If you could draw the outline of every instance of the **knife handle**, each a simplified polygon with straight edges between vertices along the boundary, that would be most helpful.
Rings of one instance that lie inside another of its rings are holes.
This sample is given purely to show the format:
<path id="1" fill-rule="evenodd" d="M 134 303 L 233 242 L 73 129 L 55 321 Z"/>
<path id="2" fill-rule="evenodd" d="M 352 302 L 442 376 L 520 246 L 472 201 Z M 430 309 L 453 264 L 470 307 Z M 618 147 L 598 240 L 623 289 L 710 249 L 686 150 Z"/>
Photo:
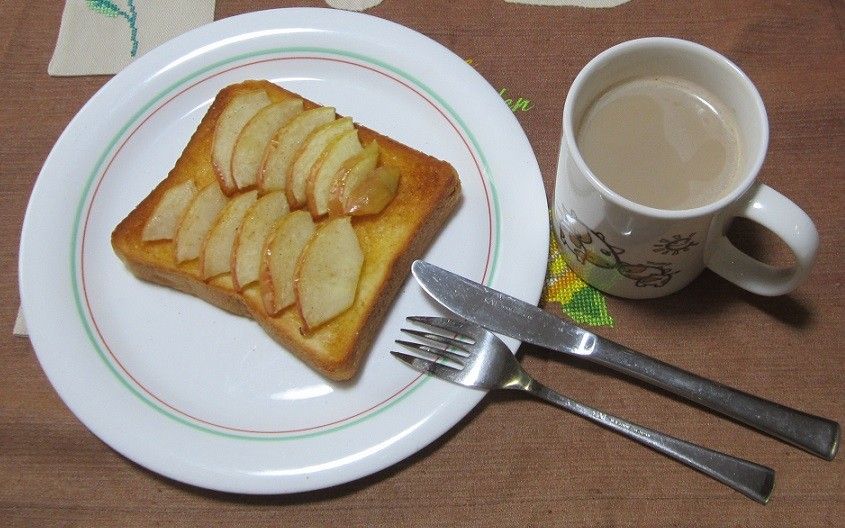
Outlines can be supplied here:
<path id="1" fill-rule="evenodd" d="M 596 346 L 586 358 L 661 388 L 739 421 L 824 459 L 833 460 L 839 447 L 840 427 L 838 423 L 824 418 L 812 415 L 763 399 L 699 376 L 640 353 L 609 340 L 602 340 L 601 346 Z"/>

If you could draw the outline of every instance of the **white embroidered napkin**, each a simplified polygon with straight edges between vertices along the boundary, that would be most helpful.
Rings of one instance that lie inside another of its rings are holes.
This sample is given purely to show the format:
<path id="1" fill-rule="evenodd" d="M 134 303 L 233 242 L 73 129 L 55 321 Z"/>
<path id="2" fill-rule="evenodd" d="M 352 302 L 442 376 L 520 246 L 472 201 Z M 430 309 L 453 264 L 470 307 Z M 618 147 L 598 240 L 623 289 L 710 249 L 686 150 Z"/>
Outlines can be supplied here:
<path id="1" fill-rule="evenodd" d="M 151 1 L 135 0 L 66 0 L 55 50 L 48 67 L 48 74 L 55 76 L 110 74 L 116 73 L 136 58 L 167 40 L 196 27 L 213 21 L 215 0 L 155 0 Z"/>
<path id="2" fill-rule="evenodd" d="M 13 335 L 18 336 L 24 337 L 28 336 L 27 330 L 25 322 L 21 308 L 18 308 L 17 316 L 14 324 L 13 331 Z"/>
<path id="3" fill-rule="evenodd" d="M 325 0 L 328 5 L 334 8 L 339 9 L 355 11 L 362 11 L 380 4 L 382 0 Z"/>
<path id="4" fill-rule="evenodd" d="M 547 6 L 573 6 L 589 8 L 608 8 L 618 6 L 631 0 L 504 0 L 509 3 L 516 3 Z"/>
<path id="5" fill-rule="evenodd" d="M 516 3 L 551 6 L 574 6 L 592 8 L 605 8 L 618 6 L 631 0 L 504 0 L 509 3 Z M 347 10 L 362 11 L 380 4 L 383 0 L 326 0 L 326 3 L 335 8 Z"/>

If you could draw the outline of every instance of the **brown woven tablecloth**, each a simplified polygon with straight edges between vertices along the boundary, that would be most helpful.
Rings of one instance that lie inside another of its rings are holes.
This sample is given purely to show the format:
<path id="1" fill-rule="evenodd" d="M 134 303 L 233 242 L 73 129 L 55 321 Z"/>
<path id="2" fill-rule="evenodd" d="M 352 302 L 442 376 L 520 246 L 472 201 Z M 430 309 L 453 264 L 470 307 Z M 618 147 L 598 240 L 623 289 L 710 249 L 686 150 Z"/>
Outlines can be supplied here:
<path id="1" fill-rule="evenodd" d="M 776 468 L 779 477 L 772 503 L 761 507 L 710 479 L 605 430 L 525 397 L 494 393 L 452 431 L 416 455 L 376 475 L 336 488 L 294 496 L 254 497 L 222 494 L 184 486 L 152 473 L 118 455 L 85 428 L 62 403 L 41 370 L 28 340 L 10 335 L 18 305 L 17 258 L 22 218 L 34 181 L 50 149 L 75 113 L 109 77 L 48 77 L 47 68 L 59 27 L 62 2 L 1 2 L 0 7 L 0 182 L 2 186 L 0 323 L 0 525 L 25 526 L 634 526 L 834 526 L 843 525 L 845 454 L 828 463 L 644 385 L 529 347 L 522 347 L 526 367 L 548 384 L 614 414 Z M 771 300 L 745 293 L 708 272 L 676 296 L 647 301 L 607 300 L 616 325 L 597 329 L 604 335 L 711 378 L 809 412 L 845 422 L 845 353 L 843 349 L 843 178 L 845 174 L 845 3 L 827 0 L 718 0 L 684 1 L 636 0 L 611 9 L 536 7 L 489 0 L 451 2 L 386 0 L 367 12 L 413 28 L 467 58 L 506 98 L 530 100 L 517 115 L 536 153 L 549 197 L 554 176 L 564 95 L 577 72 L 596 53 L 622 40 L 653 35 L 682 37 L 710 46 L 738 63 L 756 83 L 766 103 L 771 123 L 770 151 L 760 179 L 790 197 L 816 221 L 822 240 L 818 261 L 808 281 L 792 295 Z M 734 229 L 734 238 L 748 250 L 778 263 L 786 251 L 769 235 L 743 223 Z M 216 19 L 249 11 L 294 5 L 326 6 L 323 2 L 245 1 L 218 1 Z"/>

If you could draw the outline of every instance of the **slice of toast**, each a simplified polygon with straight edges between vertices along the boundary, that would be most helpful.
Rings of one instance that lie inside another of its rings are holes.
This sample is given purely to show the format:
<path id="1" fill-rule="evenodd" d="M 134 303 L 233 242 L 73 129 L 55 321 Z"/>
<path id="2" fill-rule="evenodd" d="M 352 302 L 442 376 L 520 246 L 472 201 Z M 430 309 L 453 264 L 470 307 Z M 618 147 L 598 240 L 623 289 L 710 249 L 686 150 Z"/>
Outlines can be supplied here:
<path id="1" fill-rule="evenodd" d="M 361 126 L 356 126 L 362 146 L 376 140 L 380 150 L 379 165 L 398 168 L 400 174 L 399 185 L 392 200 L 377 214 L 350 217 L 363 255 L 363 262 L 352 306 L 317 328 L 309 329 L 295 305 L 287 307 L 274 317 L 267 314 L 258 282 L 250 284 L 237 291 L 230 272 L 205 280 L 201 278 L 201 257 L 177 263 L 174 239 L 145 240 L 145 227 L 152 216 L 163 214 L 159 205 L 172 187 L 182 186 L 166 202 L 176 202 L 188 192 L 182 189 L 201 190 L 212 184 L 220 185 L 229 200 L 256 188 L 232 189 L 222 180 L 213 162 L 212 149 L 217 121 L 231 100 L 247 92 L 264 91 L 272 104 L 299 96 L 267 81 L 246 81 L 221 90 L 169 174 L 112 232 L 112 245 L 116 253 L 137 277 L 194 295 L 232 313 L 253 318 L 277 341 L 307 364 L 330 379 L 345 380 L 354 377 L 397 293 L 408 274 L 411 262 L 419 257 L 439 232 L 460 198 L 460 181 L 452 166 Z M 304 110 L 318 108 L 317 104 L 302 98 Z M 318 228 L 329 217 L 315 218 Z"/>

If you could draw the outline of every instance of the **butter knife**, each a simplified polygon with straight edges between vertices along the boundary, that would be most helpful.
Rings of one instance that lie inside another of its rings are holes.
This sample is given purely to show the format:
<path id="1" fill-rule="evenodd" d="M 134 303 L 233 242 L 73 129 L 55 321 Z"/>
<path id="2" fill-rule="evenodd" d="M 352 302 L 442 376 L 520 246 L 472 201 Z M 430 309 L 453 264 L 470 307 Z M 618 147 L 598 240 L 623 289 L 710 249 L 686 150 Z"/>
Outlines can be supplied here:
<path id="1" fill-rule="evenodd" d="M 827 460 L 834 459 L 839 446 L 840 426 L 836 422 L 809 414 L 766 400 L 699 376 L 643 354 L 590 332 L 528 303 L 450 272 L 424 261 L 418 260 L 412 264 L 412 273 L 424 290 L 439 303 L 462 318 L 515 339 L 583 358 L 651 384 L 739 421 L 781 440 Z"/>

